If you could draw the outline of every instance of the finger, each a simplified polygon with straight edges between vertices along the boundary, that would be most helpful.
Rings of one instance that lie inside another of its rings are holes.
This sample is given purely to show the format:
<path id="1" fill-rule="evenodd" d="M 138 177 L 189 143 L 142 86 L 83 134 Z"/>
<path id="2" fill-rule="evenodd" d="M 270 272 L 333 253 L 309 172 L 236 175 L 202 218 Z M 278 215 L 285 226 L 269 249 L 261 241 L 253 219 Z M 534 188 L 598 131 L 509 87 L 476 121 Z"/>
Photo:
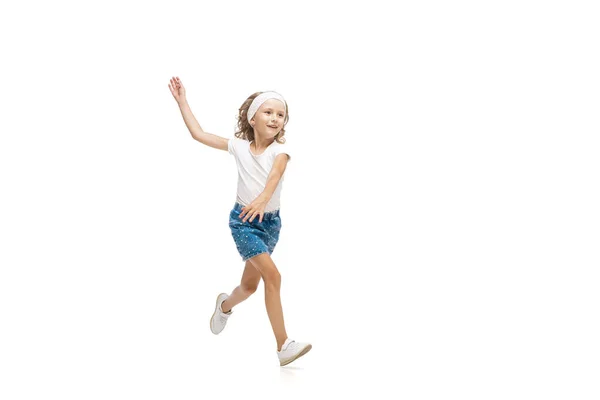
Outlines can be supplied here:
<path id="1" fill-rule="evenodd" d="M 250 217 L 250 222 L 252 222 L 256 216 L 257 212 L 254 212 L 251 218 Z"/>

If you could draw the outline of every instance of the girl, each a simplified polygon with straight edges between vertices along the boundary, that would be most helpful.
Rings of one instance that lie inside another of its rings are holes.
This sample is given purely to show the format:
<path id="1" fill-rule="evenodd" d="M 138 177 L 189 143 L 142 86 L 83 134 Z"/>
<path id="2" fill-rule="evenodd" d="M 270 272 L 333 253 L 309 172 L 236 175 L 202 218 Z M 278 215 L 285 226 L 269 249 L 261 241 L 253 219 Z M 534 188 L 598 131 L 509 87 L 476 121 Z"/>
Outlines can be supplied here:
<path id="1" fill-rule="evenodd" d="M 215 310 L 210 321 L 211 332 L 218 334 L 224 329 L 233 307 L 245 300 L 256 291 L 261 277 L 264 282 L 266 308 L 277 344 L 277 352 L 281 366 L 288 364 L 307 353 L 313 347 L 308 343 L 301 343 L 289 339 L 286 333 L 280 297 L 281 276 L 270 256 L 278 242 L 281 225 L 279 202 L 285 168 L 290 158 L 285 141 L 285 125 L 289 119 L 286 101 L 276 92 L 257 92 L 247 98 L 239 109 L 238 122 L 238 131 L 229 139 L 204 132 L 195 118 L 187 102 L 185 89 L 179 77 L 172 77 L 169 88 L 179 107 L 186 125 L 194 139 L 208 146 L 228 152 L 235 157 L 238 170 L 237 198 L 229 217 L 229 226 L 238 251 L 245 263 L 245 267 L 240 284 L 229 295 L 222 293 L 218 295 Z"/>

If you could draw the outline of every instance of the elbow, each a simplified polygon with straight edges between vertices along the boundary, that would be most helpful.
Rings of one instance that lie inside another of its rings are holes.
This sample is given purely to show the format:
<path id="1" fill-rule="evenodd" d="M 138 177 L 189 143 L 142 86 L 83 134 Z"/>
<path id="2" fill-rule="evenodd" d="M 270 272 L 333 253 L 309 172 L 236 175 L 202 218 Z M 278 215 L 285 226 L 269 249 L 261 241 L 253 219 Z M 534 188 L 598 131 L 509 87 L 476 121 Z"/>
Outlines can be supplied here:
<path id="1" fill-rule="evenodd" d="M 191 132 L 191 135 L 193 139 L 199 142 L 203 143 L 202 138 L 202 133 L 195 132 Z"/>

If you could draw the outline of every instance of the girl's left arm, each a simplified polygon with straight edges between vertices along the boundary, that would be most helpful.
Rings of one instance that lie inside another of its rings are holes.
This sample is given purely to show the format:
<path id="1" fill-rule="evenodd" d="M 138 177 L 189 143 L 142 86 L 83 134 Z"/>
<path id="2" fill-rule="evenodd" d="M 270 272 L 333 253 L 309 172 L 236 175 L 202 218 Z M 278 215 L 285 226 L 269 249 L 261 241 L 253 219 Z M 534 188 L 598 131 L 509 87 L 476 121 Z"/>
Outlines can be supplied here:
<path id="1" fill-rule="evenodd" d="M 283 153 L 276 156 L 273 165 L 266 182 L 265 188 L 260 196 L 263 196 L 270 200 L 279 183 L 279 182 L 285 171 L 288 161 L 288 154 Z"/>

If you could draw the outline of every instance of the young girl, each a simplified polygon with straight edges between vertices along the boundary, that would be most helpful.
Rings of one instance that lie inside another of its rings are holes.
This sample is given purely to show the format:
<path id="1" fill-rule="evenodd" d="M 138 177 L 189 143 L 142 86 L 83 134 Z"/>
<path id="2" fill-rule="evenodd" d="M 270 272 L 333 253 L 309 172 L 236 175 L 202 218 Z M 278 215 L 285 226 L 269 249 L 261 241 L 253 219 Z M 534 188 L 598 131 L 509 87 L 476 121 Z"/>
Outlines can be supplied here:
<path id="1" fill-rule="evenodd" d="M 238 251 L 245 263 L 245 267 L 240 284 L 229 295 L 222 293 L 217 296 L 215 311 L 210 321 L 211 332 L 218 335 L 224 328 L 228 319 L 232 314 L 232 308 L 246 299 L 256 291 L 261 277 L 264 282 L 266 308 L 277 343 L 277 352 L 281 366 L 288 364 L 307 353 L 313 347 L 308 343 L 301 343 L 289 339 L 286 333 L 280 296 L 281 275 L 270 257 L 278 241 L 281 224 L 279 205 L 284 173 L 288 162 L 291 158 L 284 143 L 285 125 L 289 120 L 287 104 L 283 97 L 275 92 L 257 92 L 247 98 L 239 109 L 238 122 L 238 131 L 229 139 L 204 132 L 193 115 L 187 102 L 185 89 L 179 77 L 173 77 L 168 87 L 178 104 L 186 125 L 194 139 L 208 146 L 228 152 L 235 157 L 238 170 L 237 198 L 229 217 L 229 226 Z"/>

